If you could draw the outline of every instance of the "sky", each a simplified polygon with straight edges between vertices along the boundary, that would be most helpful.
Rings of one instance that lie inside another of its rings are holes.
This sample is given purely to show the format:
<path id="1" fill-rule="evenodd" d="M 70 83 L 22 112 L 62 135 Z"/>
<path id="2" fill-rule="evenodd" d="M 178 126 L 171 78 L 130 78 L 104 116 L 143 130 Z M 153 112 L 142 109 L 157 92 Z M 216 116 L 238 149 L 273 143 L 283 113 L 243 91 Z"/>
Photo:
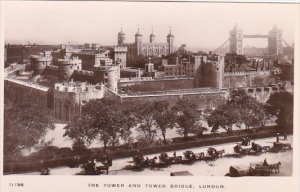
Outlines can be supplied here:
<path id="1" fill-rule="evenodd" d="M 143 36 L 143 41 L 148 42 L 152 27 L 157 42 L 166 42 L 166 37 L 170 29 L 175 37 L 175 45 L 185 44 L 189 47 L 217 47 L 224 43 L 228 38 L 229 32 L 236 23 L 242 28 L 245 34 L 267 34 L 275 24 L 283 31 L 283 38 L 291 45 L 294 41 L 294 33 L 296 18 L 299 17 L 299 7 L 294 4 L 268 4 L 226 3 L 170 2 L 166 3 L 162 2 L 151 3 L 141 2 L 98 2 L 94 1 L 86 2 L 68 2 L 48 1 L 44 2 L 32 1 L 14 1 L 5 3 L 3 7 L 4 15 L 4 22 L 5 39 L 6 43 L 24 43 L 28 42 L 40 44 L 61 44 L 69 42 L 76 44 L 91 43 L 98 43 L 102 45 L 113 45 L 117 44 L 117 34 L 122 28 L 126 35 L 126 42 L 133 42 L 138 26 Z M 260 39 L 258 40 L 249 40 L 245 41 L 246 44 L 267 45 L 267 40 Z"/>

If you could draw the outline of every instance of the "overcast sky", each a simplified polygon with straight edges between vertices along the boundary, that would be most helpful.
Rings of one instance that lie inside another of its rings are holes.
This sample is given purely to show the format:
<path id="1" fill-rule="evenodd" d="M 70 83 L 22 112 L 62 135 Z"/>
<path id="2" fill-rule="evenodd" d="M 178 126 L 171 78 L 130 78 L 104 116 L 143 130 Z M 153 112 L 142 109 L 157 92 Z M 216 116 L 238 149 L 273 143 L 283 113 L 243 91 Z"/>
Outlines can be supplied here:
<path id="1" fill-rule="evenodd" d="M 275 23 L 283 32 L 283 37 L 291 45 L 294 38 L 294 31 L 298 8 L 295 4 L 253 4 L 239 3 L 235 4 L 189 3 L 168 3 L 106 2 L 26 2 L 14 1 L 8 2 L 4 5 L 5 35 L 6 42 L 13 43 L 24 43 L 28 42 L 42 44 L 58 44 L 70 42 L 75 43 L 99 43 L 103 45 L 113 45 L 117 43 L 117 34 L 122 26 L 123 30 L 126 34 L 126 42 L 133 42 L 139 24 L 141 33 L 143 34 L 143 41 L 149 41 L 149 36 L 152 26 L 158 42 L 164 42 L 171 26 L 172 32 L 175 36 L 175 45 L 186 44 L 190 47 L 218 47 L 228 38 L 228 34 L 236 22 L 242 28 L 245 34 L 267 34 Z M 267 40 L 257 40 L 258 44 L 263 41 L 266 45 Z"/>

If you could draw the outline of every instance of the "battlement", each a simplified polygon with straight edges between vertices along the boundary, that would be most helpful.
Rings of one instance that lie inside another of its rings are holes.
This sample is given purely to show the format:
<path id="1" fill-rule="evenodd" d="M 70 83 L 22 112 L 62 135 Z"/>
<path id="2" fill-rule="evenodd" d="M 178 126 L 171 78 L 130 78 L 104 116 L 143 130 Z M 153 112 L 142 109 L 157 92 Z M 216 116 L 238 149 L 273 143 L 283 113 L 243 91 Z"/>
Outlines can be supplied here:
<path id="1" fill-rule="evenodd" d="M 94 71 L 107 71 L 118 70 L 119 69 L 119 65 L 106 65 L 104 66 L 94 66 Z"/>
<path id="2" fill-rule="evenodd" d="M 82 63 L 81 59 L 80 59 L 77 57 L 72 57 L 74 58 L 70 58 L 58 59 L 59 66 L 60 65 L 69 65 L 80 64 Z"/>
<path id="3" fill-rule="evenodd" d="M 54 70 L 52 71 L 57 70 L 58 70 L 58 66 L 50 65 L 49 65 L 45 67 L 47 68 L 45 69 Z"/>
<path id="4" fill-rule="evenodd" d="M 90 76 L 94 76 L 94 72 L 93 71 L 83 70 L 75 70 L 74 73 L 79 75 Z"/>
<path id="5" fill-rule="evenodd" d="M 55 91 L 62 92 L 74 92 L 72 93 L 79 92 L 99 92 L 103 91 L 103 85 L 101 84 L 94 85 L 84 82 L 75 82 L 71 81 L 71 82 L 60 83 L 56 83 L 55 86 Z"/>
<path id="6" fill-rule="evenodd" d="M 237 72 L 226 72 L 225 71 L 224 76 L 238 76 L 253 75 L 260 75 L 258 76 L 266 75 L 270 75 L 270 71 L 268 70 L 266 71 L 253 71 Z"/>
<path id="7" fill-rule="evenodd" d="M 38 62 L 51 62 L 52 60 L 52 56 L 46 55 L 32 55 L 31 54 L 30 59 L 34 60 Z"/>
<path id="8" fill-rule="evenodd" d="M 118 46 L 114 47 L 114 52 L 127 52 L 127 47 L 123 46 Z"/>

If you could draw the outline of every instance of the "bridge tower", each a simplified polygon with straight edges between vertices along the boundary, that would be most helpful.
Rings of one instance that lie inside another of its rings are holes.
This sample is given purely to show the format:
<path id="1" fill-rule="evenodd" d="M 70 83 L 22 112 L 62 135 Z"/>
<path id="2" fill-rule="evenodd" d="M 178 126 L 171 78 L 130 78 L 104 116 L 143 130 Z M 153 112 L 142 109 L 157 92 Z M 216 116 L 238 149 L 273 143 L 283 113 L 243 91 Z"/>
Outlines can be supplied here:
<path id="1" fill-rule="evenodd" d="M 271 30 L 268 35 L 268 54 L 271 55 L 278 55 L 283 53 L 283 48 L 282 31 L 278 29 L 276 25 L 271 29 Z"/>
<path id="2" fill-rule="evenodd" d="M 235 53 L 240 55 L 243 54 L 243 33 L 242 29 L 237 26 L 237 24 L 236 24 L 233 29 L 229 32 L 229 52 L 231 53 Z"/>

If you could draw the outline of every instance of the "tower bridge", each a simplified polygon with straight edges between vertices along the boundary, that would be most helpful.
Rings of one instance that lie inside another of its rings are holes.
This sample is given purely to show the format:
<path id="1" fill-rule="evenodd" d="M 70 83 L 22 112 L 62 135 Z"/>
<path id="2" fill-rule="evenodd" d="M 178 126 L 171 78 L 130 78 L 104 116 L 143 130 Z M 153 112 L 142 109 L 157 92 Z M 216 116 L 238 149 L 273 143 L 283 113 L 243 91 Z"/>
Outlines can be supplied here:
<path id="1" fill-rule="evenodd" d="M 290 47 L 287 43 L 282 37 L 282 30 L 278 29 L 276 25 L 267 33 L 269 34 L 244 34 L 242 29 L 235 25 L 233 29 L 229 32 L 229 37 L 223 44 L 213 51 L 214 52 L 219 54 L 224 52 L 235 53 L 241 55 L 241 54 L 245 54 L 244 51 L 243 43 L 245 38 L 263 38 L 268 39 L 268 45 L 266 49 L 266 54 L 269 56 L 275 56 L 279 55 L 283 53 L 283 47 L 284 43 L 287 47 Z"/>

